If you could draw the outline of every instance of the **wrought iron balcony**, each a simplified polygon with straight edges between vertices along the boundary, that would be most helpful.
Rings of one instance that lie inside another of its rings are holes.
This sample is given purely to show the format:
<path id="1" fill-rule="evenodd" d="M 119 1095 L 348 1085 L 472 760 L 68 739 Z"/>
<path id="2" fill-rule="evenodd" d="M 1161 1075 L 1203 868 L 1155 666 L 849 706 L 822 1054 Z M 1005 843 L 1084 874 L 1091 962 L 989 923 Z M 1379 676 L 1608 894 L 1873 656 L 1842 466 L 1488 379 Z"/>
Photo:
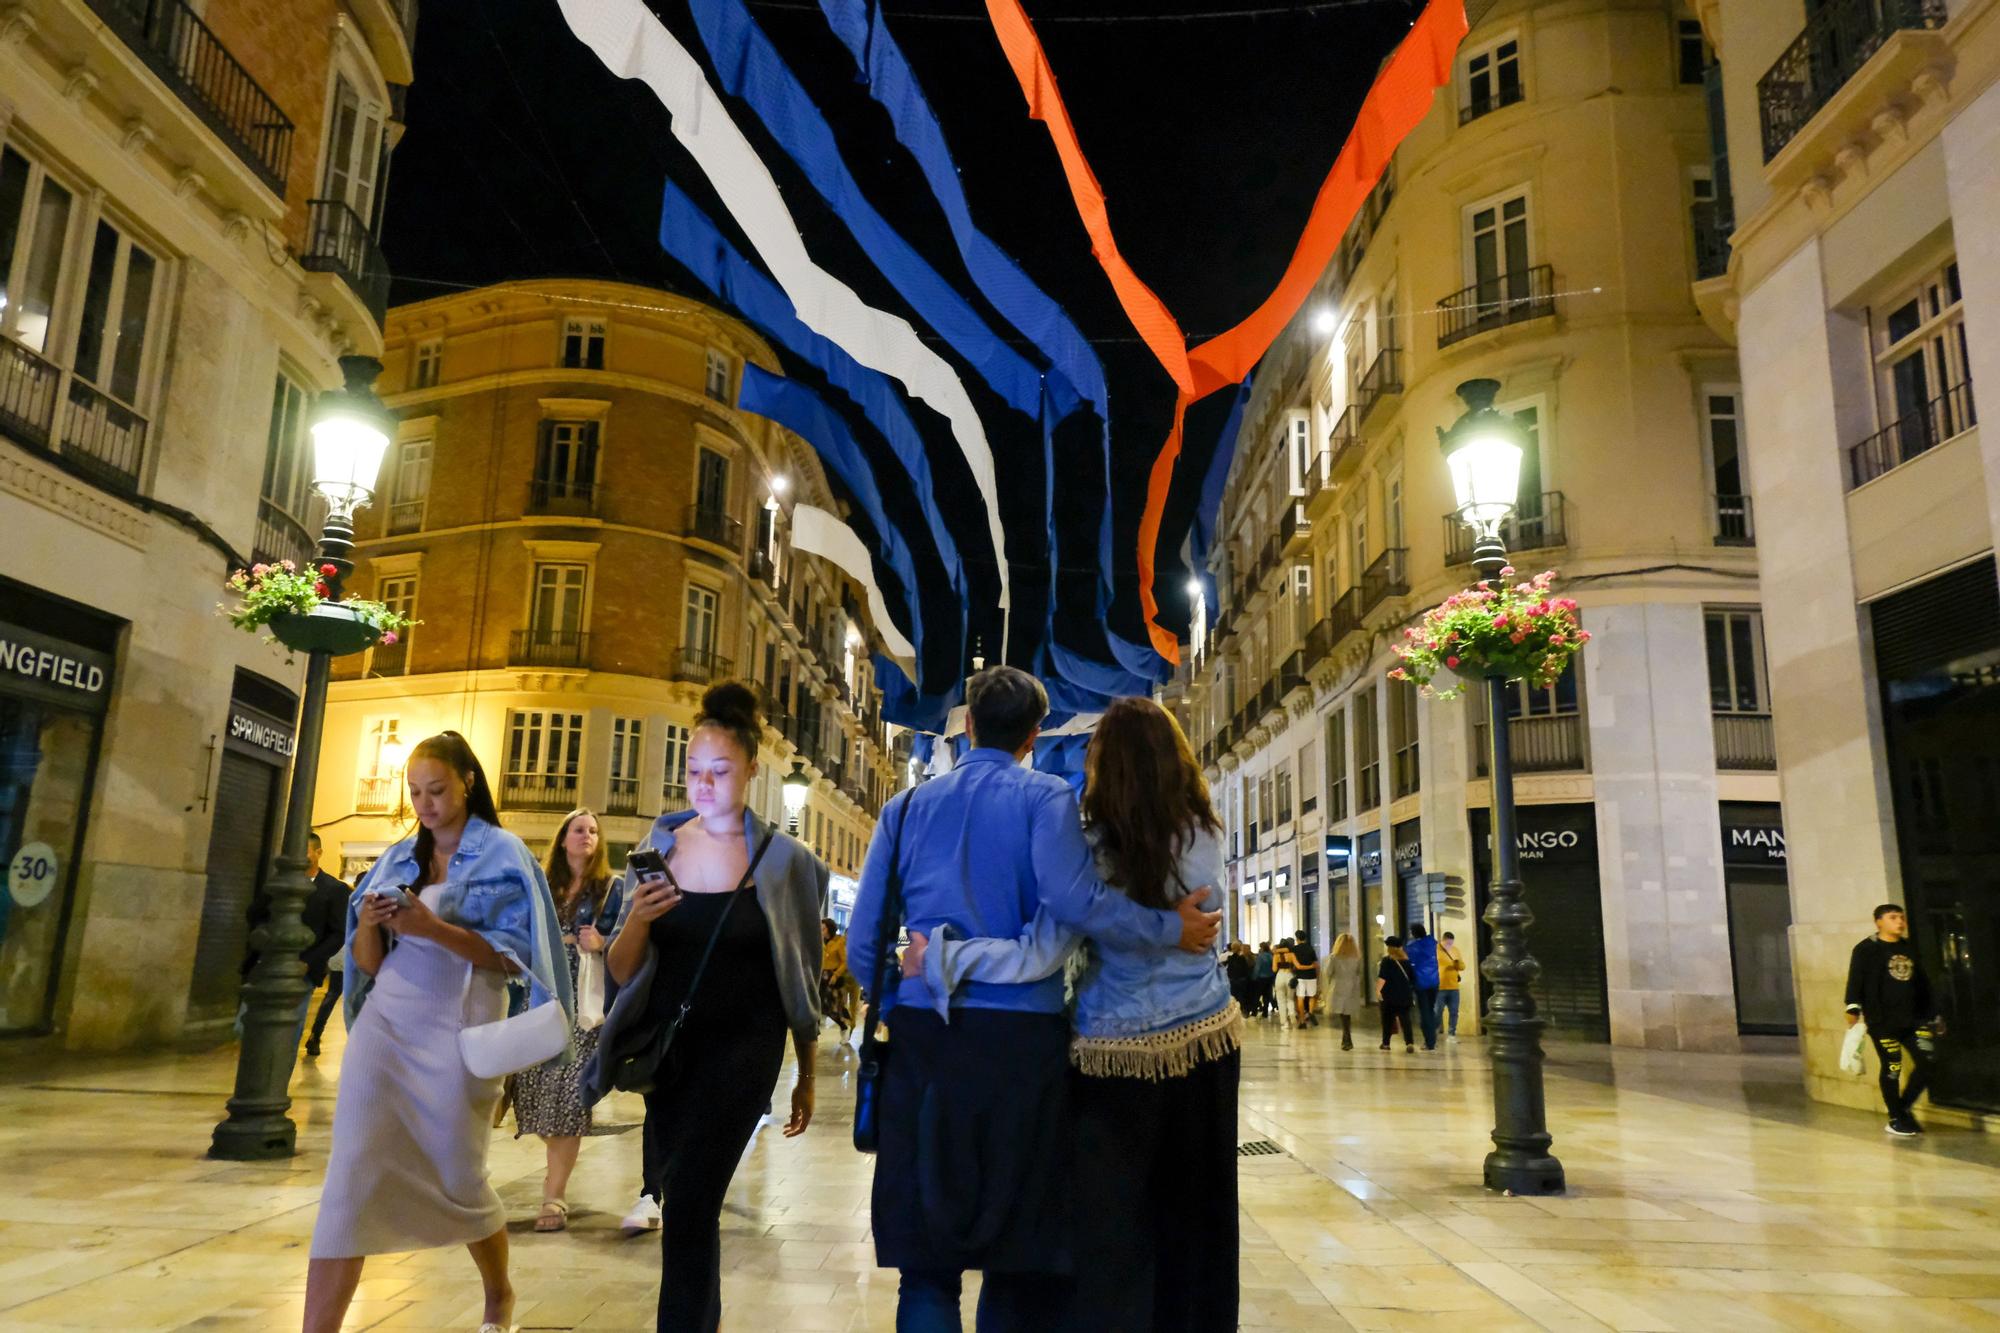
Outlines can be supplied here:
<path id="1" fill-rule="evenodd" d="M 594 481 L 556 477 L 538 476 L 532 479 L 527 513 L 537 515 L 566 515 L 587 516 L 595 513 L 600 490 Z"/>
<path id="2" fill-rule="evenodd" d="M 1584 723 L 1580 712 L 1512 718 L 1509 724 L 1510 754 L 1514 770 L 1519 773 L 1574 771 L 1587 771 L 1589 767 Z M 1475 722 L 1474 729 L 1475 772 L 1480 777 L 1488 776 L 1490 748 L 1486 722 Z"/>
<path id="3" fill-rule="evenodd" d="M 137 494 L 147 428 L 147 419 L 75 376 L 71 377 L 60 451 L 71 465 L 108 490 L 128 494 Z"/>
<path id="4" fill-rule="evenodd" d="M 85 0 L 89 7 L 236 154 L 277 194 L 284 195 L 294 136 L 293 123 L 184 0 Z"/>
<path id="5" fill-rule="evenodd" d="M 676 778 L 670 778 L 664 782 L 662 790 L 662 813 L 673 813 L 689 808 L 689 801 L 685 782 Z"/>
<path id="6" fill-rule="evenodd" d="M 50 442 L 60 372 L 55 365 L 11 339 L 0 337 L 0 428 L 20 442 L 38 448 L 46 448 Z"/>
<path id="7" fill-rule="evenodd" d="M 1459 112 L 1459 124 L 1463 126 L 1504 107 L 1520 103 L 1524 97 L 1524 88 L 1516 82 L 1511 84 L 1503 84 L 1486 94 L 1469 99 Z"/>
<path id="8" fill-rule="evenodd" d="M 1856 488 L 1978 424 L 1971 382 L 1967 380 L 1949 389 L 1914 412 L 1894 422 L 1849 449 L 1850 476 L 1849 489 Z"/>
<path id="9" fill-rule="evenodd" d="M 409 630 L 404 630 L 395 643 L 386 645 L 378 643 L 369 650 L 368 673 L 375 676 L 395 676 L 408 674 Z"/>
<path id="10" fill-rule="evenodd" d="M 1301 648 L 1290 653 L 1281 664 L 1274 682 L 1279 700 L 1284 699 L 1294 692 L 1307 687 L 1305 651 Z"/>
<path id="11" fill-rule="evenodd" d="M 1361 613 L 1363 617 L 1391 596 L 1406 594 L 1409 590 L 1406 568 L 1407 548 L 1391 548 L 1384 551 L 1372 562 L 1364 573 L 1361 585 Z"/>
<path id="12" fill-rule="evenodd" d="M 1777 767 L 1772 716 L 1768 714 L 1736 713 L 1717 713 L 1712 715 L 1717 769 L 1732 771 L 1775 771 Z"/>
<path id="13" fill-rule="evenodd" d="M 720 509 L 697 503 L 686 506 L 683 532 L 689 537 L 727 549 L 733 553 L 741 551 L 743 544 L 743 523 Z"/>
<path id="14" fill-rule="evenodd" d="M 1346 636 L 1359 630 L 1365 613 L 1363 602 L 1363 590 L 1357 587 L 1350 589 L 1333 600 L 1326 622 L 1329 628 L 1331 647 L 1337 647 Z"/>
<path id="15" fill-rule="evenodd" d="M 1548 491 L 1532 497 L 1529 502 L 1518 507 L 1501 526 L 1501 538 L 1509 554 L 1564 547 L 1567 543 L 1564 494 L 1558 491 Z M 1443 516 L 1447 565 L 1469 563 L 1474 553 L 1474 534 L 1455 512 Z"/>
<path id="16" fill-rule="evenodd" d="M 1361 430 L 1361 412 L 1357 404 L 1349 404 L 1338 417 L 1329 431 L 1326 451 L 1328 458 L 1326 476 L 1333 477 L 1344 463 L 1359 456 L 1362 441 Z"/>
<path id="17" fill-rule="evenodd" d="M 1756 544 L 1751 496 L 1719 494 L 1713 496 L 1716 530 L 1716 545 L 1748 546 Z"/>
<path id="18" fill-rule="evenodd" d="M 289 560 L 303 567 L 314 552 L 315 543 L 308 529 L 297 519 L 269 499 L 260 499 L 252 550 L 253 563 L 271 564 Z"/>
<path id="19" fill-rule="evenodd" d="M 368 814 L 382 814 L 390 812 L 398 808 L 400 780 L 396 775 L 364 775 L 358 779 L 355 800 L 355 813 Z"/>
<path id="20" fill-rule="evenodd" d="M 746 566 L 746 571 L 752 580 L 762 584 L 769 590 L 775 591 L 777 585 L 776 564 L 767 552 L 760 549 L 751 551 Z"/>
<path id="21" fill-rule="evenodd" d="M 569 811 L 577 805 L 578 780 L 575 774 L 557 774 L 512 773 L 504 775 L 501 786 L 501 804 L 503 808 L 515 810 Z"/>
<path id="22" fill-rule="evenodd" d="M 639 781 L 637 777 L 615 776 L 609 779 L 606 813 L 616 815 L 632 815 L 638 813 L 638 797 Z"/>
<path id="23" fill-rule="evenodd" d="M 684 647 L 679 652 L 675 674 L 675 680 L 698 684 L 706 684 L 726 678 L 733 674 L 733 660 L 708 649 Z"/>
<path id="24" fill-rule="evenodd" d="M 1438 347 L 1443 348 L 1479 333 L 1554 315 L 1555 307 L 1553 272 L 1551 265 L 1540 265 L 1480 281 L 1438 300 Z"/>
<path id="25" fill-rule="evenodd" d="M 1716 203 L 1706 201 L 1693 205 L 1691 216 L 1696 265 L 1696 280 L 1701 281 L 1723 276 L 1726 272 L 1731 252 L 1730 238 L 1733 228 Z"/>
<path id="26" fill-rule="evenodd" d="M 1302 669 L 1308 672 L 1328 656 L 1336 642 L 1332 617 L 1328 616 L 1314 623 L 1306 634 L 1303 648 Z"/>
<path id="27" fill-rule="evenodd" d="M 1363 421 L 1377 404 L 1387 398 L 1400 395 L 1403 389 L 1398 348 L 1394 346 L 1385 346 L 1357 384 L 1355 399 L 1359 417 Z"/>
<path id="28" fill-rule="evenodd" d="M 1764 161 L 1774 159 L 1894 33 L 1901 30 L 1941 28 L 1947 19 L 1946 0 L 1825 0 L 1811 14 L 1802 32 L 1758 82 Z"/>
<path id="29" fill-rule="evenodd" d="M 386 531 L 392 535 L 418 531 L 422 528 L 426 507 L 425 499 L 420 499 L 392 502 L 387 508 Z"/>
<path id="30" fill-rule="evenodd" d="M 308 271 L 329 273 L 339 278 L 361 301 L 379 327 L 384 320 L 391 274 L 366 221 L 345 202 L 337 199 L 317 199 L 308 201 L 306 244 L 298 262 Z"/>
<path id="31" fill-rule="evenodd" d="M 572 630 L 530 628 L 512 632 L 508 665 L 553 668 L 574 668 L 586 666 L 588 659 L 589 633 Z"/>
<path id="32" fill-rule="evenodd" d="M 1305 507 L 1302 501 L 1295 500 L 1285 505 L 1280 523 L 1279 545 L 1282 552 L 1296 553 L 1306 545 L 1312 535 L 1312 523 L 1305 515 Z"/>

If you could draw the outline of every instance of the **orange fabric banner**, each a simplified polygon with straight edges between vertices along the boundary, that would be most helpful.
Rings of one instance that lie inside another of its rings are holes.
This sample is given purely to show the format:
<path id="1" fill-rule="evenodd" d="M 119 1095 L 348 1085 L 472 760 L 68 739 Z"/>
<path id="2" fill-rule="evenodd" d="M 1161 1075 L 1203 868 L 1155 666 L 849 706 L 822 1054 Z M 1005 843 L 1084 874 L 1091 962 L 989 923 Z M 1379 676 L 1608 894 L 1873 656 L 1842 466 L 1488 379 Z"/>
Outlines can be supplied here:
<path id="1" fill-rule="evenodd" d="M 1195 401 L 1245 378 L 1308 298 L 1349 225 L 1401 141 L 1426 115 L 1437 88 L 1449 82 L 1456 49 L 1468 30 L 1463 0 L 1431 0 L 1372 84 L 1353 127 L 1320 190 L 1293 255 L 1278 284 L 1253 312 L 1231 329 L 1189 352 L 1179 324 L 1158 296 L 1134 272 L 1117 248 L 1103 191 L 1090 168 L 1056 85 L 1055 75 L 1019 0 L 986 0 L 989 18 L 1026 97 L 1030 116 L 1047 126 L 1096 256 L 1133 325 L 1178 387 L 1173 425 L 1151 469 L 1137 555 L 1141 601 L 1150 639 L 1164 658 L 1179 664 L 1178 639 L 1157 623 L 1154 553 L 1183 436 L 1185 409 Z"/>

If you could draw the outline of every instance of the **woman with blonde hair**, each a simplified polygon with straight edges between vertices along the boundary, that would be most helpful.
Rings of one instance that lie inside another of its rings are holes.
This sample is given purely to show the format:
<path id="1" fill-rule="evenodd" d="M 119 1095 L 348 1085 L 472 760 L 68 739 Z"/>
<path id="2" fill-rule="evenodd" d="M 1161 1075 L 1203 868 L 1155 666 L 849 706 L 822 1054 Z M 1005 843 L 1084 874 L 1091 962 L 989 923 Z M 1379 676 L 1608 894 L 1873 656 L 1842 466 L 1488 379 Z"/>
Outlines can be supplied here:
<path id="1" fill-rule="evenodd" d="M 1341 1050 L 1353 1050 L 1352 1023 L 1363 1006 L 1362 981 L 1362 961 L 1359 946 L 1352 933 L 1341 932 L 1331 948 L 1325 992 L 1327 1013 L 1339 1018 L 1342 1031 Z"/>
<path id="2" fill-rule="evenodd" d="M 590 1133 L 593 1118 L 579 1086 L 583 1069 L 595 1050 L 603 1017 L 601 981 L 595 993 L 595 1010 L 586 1012 L 583 968 L 603 968 L 601 956 L 618 915 L 607 851 L 595 814 L 581 807 L 566 815 L 546 853 L 544 868 L 555 902 L 567 970 L 579 1002 L 571 1035 L 576 1057 L 569 1064 L 540 1066 L 517 1074 L 514 1093 L 517 1134 L 534 1134 L 544 1139 L 547 1157 L 541 1207 L 533 1226 L 538 1233 L 566 1230 L 569 1210 L 565 1194 L 584 1136 Z"/>

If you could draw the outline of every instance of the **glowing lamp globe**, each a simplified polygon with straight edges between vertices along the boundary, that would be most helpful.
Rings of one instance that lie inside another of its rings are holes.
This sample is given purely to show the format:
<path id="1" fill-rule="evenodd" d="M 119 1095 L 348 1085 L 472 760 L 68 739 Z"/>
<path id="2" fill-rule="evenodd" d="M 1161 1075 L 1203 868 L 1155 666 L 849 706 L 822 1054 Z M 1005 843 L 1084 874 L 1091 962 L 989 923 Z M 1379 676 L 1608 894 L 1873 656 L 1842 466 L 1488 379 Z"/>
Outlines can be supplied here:
<path id="1" fill-rule="evenodd" d="M 370 357 L 351 356 L 340 358 L 346 385 L 319 396 L 311 429 L 314 447 L 313 485 L 337 512 L 346 512 L 371 501 L 396 420 L 373 392 L 372 385 L 382 366 Z"/>
<path id="2" fill-rule="evenodd" d="M 792 771 L 783 778 L 781 783 L 784 808 L 789 816 L 795 817 L 803 811 L 810 788 L 810 780 L 804 770 L 803 762 L 795 760 Z"/>
<path id="3" fill-rule="evenodd" d="M 1441 446 L 1450 473 L 1459 517 L 1481 537 L 1491 538 L 1517 505 L 1522 459 L 1528 443 L 1526 431 L 1513 414 L 1501 412 L 1492 405 L 1501 384 L 1493 379 L 1473 379 L 1459 386 L 1458 392 L 1469 410 L 1448 429 L 1439 429 Z"/>

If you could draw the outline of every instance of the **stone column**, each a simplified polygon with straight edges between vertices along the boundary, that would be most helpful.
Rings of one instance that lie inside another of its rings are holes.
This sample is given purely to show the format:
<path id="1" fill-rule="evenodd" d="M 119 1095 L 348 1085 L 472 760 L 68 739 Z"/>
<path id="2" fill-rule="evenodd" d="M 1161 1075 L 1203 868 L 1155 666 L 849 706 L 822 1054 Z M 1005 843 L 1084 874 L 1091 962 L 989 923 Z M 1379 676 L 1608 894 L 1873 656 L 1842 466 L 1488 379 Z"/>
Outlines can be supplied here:
<path id="1" fill-rule="evenodd" d="M 1993 85 L 1941 130 L 1951 215 L 1961 223 L 1953 230 L 1957 261 L 1963 290 L 1969 376 L 1976 394 L 2000 385 L 2000 228 L 1991 221 L 2000 215 L 2000 175 L 1992 166 L 2000 157 L 2000 85 Z M 1989 514 L 1996 548 L 2000 548 L 2000 429 L 1983 431 L 1980 440 Z"/>
<path id="2" fill-rule="evenodd" d="M 596 707 L 585 711 L 578 793 L 578 805 L 600 812 L 609 804 L 609 754 L 611 742 L 611 710 L 606 707 Z"/>

